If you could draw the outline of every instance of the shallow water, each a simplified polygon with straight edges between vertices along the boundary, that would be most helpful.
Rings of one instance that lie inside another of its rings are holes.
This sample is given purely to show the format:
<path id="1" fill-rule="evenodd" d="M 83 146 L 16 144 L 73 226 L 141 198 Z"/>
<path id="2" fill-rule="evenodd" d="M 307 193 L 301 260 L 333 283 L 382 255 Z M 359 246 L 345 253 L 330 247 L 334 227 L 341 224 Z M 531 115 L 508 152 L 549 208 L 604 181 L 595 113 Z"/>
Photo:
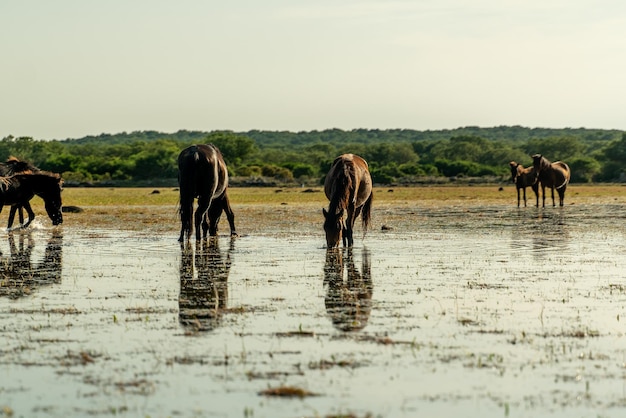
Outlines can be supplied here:
<path id="1" fill-rule="evenodd" d="M 326 252 L 322 230 L 303 226 L 300 234 L 294 233 L 294 225 L 257 223 L 254 232 L 232 239 L 226 236 L 181 248 L 176 235 L 112 230 L 83 230 L 67 227 L 0 234 L 0 332 L 0 408 L 16 417 L 107 416 L 313 417 L 344 413 L 389 417 L 438 416 L 520 417 L 621 416 L 626 408 L 626 239 L 626 208 L 620 205 L 583 205 L 544 209 L 485 206 L 382 208 L 375 215 L 392 230 L 373 230 L 363 239 L 355 232 L 355 249 Z M 316 395 L 290 398 L 264 396 L 262 390 L 292 386 Z"/>

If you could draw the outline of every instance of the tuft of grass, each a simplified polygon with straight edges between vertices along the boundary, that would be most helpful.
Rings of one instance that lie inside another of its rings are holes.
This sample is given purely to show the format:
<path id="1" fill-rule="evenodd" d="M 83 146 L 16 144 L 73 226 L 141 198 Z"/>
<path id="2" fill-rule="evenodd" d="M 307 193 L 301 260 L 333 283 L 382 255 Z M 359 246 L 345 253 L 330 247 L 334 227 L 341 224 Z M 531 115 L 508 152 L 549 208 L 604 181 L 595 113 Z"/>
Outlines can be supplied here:
<path id="1" fill-rule="evenodd" d="M 260 392 L 257 394 L 264 396 L 274 397 L 278 397 L 295 398 L 293 397 L 301 398 L 315 396 L 319 396 L 316 394 L 308 391 L 304 389 L 292 386 L 280 386 L 282 387 L 268 388 Z"/>

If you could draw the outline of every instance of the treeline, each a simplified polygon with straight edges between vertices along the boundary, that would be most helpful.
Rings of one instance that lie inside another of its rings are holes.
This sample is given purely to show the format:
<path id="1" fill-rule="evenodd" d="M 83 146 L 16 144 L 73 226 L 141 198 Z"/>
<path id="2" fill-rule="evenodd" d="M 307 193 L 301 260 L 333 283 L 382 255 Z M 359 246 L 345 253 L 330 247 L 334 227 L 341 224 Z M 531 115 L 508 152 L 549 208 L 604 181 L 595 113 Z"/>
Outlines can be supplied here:
<path id="1" fill-rule="evenodd" d="M 468 127 L 451 130 L 424 131 L 408 130 L 375 130 L 359 129 L 347 131 L 336 129 L 303 132 L 259 131 L 238 132 L 224 131 L 203 132 L 182 130 L 171 134 L 149 131 L 89 136 L 84 138 L 46 141 L 31 138 L 7 136 L 0 141 L 0 157 L 15 156 L 29 161 L 43 169 L 61 173 L 67 184 L 150 185 L 175 185 L 177 177 L 176 157 L 182 149 L 194 143 L 214 143 L 223 151 L 232 179 L 239 184 L 319 184 L 336 156 L 348 152 L 360 154 L 369 162 L 374 181 L 379 184 L 403 184 L 438 183 L 471 179 L 478 181 L 506 181 L 509 175 L 508 163 L 513 160 L 528 166 L 531 162 L 530 154 L 541 153 L 552 161 L 563 160 L 572 168 L 572 182 L 608 182 L 623 181 L 626 168 L 626 133 L 618 130 L 524 128 L 519 126 L 489 128 Z"/>

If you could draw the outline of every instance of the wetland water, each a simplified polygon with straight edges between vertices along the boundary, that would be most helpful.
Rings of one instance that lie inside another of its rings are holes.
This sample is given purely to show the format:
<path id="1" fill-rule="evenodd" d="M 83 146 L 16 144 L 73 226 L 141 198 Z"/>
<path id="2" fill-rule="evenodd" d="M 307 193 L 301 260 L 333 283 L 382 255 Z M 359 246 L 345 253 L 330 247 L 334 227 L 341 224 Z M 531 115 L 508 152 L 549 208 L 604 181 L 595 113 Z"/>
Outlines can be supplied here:
<path id="1" fill-rule="evenodd" d="M 0 333 L 0 416 L 29 417 L 141 416 L 264 417 L 318 417 L 351 413 L 358 417 L 470 416 L 491 417 L 618 417 L 626 410 L 626 208 L 622 205 L 578 205 L 545 209 L 474 205 L 449 207 L 375 208 L 375 228 L 363 240 L 357 227 L 354 250 L 325 251 L 320 209 L 282 208 L 319 221 L 302 227 L 278 220 L 259 219 L 233 240 L 227 237 L 181 248 L 174 228 L 170 234 L 66 226 L 0 233 Z M 262 395 L 266 389 L 297 387 L 313 396 L 285 398 Z M 381 222 L 392 228 L 382 232 Z"/>

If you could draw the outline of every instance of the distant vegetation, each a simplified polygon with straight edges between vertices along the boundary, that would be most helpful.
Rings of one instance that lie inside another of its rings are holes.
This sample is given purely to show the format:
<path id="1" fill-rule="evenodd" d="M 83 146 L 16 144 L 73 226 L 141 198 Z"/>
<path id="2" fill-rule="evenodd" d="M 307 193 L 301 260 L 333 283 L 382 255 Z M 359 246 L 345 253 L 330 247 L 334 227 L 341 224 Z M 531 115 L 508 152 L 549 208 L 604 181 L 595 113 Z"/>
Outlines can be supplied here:
<path id="1" fill-rule="evenodd" d="M 149 131 L 93 136 L 76 139 L 44 141 L 26 137 L 5 137 L 0 142 L 0 158 L 15 156 L 29 161 L 46 170 L 61 173 L 67 184 L 173 186 L 177 184 L 176 156 L 184 147 L 196 143 L 214 143 L 222 150 L 234 182 L 241 185 L 288 184 L 319 185 L 335 156 L 348 152 L 360 154 L 369 162 L 374 181 L 379 184 L 414 184 L 460 182 L 504 182 L 509 176 L 508 162 L 514 160 L 526 166 L 531 164 L 530 154 L 541 153 L 552 161 L 563 160 L 571 166 L 573 182 L 609 182 L 624 181 L 626 169 L 626 133 L 618 130 L 580 129 L 550 129 L 503 126 L 491 128 L 468 127 L 450 130 L 423 131 L 409 130 L 376 130 L 358 129 L 347 131 L 336 129 L 302 132 L 253 131 L 243 132 L 220 131 L 206 132 L 182 130 L 171 134 Z"/>

